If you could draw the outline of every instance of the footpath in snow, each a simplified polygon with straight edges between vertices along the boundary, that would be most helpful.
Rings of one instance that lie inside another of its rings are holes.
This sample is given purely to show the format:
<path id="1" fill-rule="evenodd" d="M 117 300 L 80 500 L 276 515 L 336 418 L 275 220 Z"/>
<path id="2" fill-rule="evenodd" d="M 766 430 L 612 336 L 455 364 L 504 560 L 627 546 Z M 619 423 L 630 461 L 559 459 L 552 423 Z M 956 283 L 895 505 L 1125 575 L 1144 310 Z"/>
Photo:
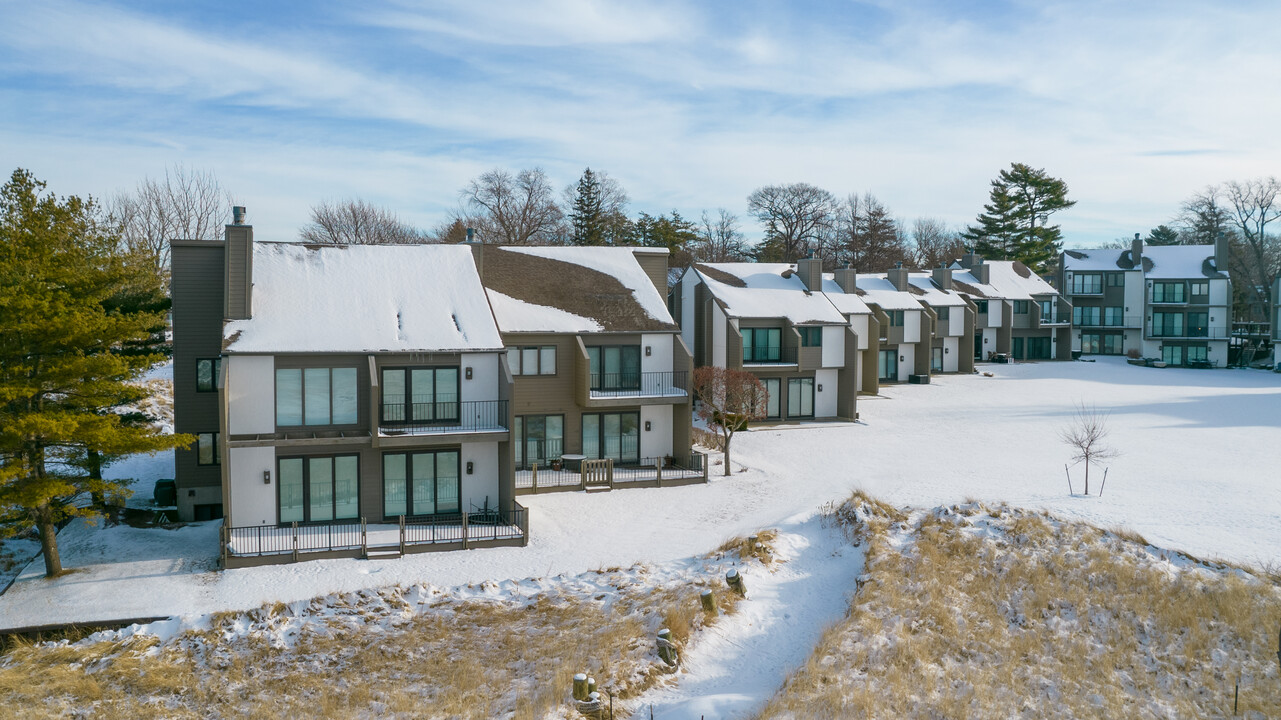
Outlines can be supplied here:
<path id="1" fill-rule="evenodd" d="M 860 489 L 891 504 L 930 507 L 975 499 L 1049 511 L 1102 526 L 1130 527 L 1158 546 L 1247 563 L 1281 560 L 1281 497 L 1276 488 L 1277 449 L 1281 447 L 1281 375 L 1256 371 L 1139 368 L 1115 358 L 1095 362 L 1056 362 L 981 366 L 993 375 L 940 376 L 927 386 L 888 386 L 879 397 L 859 398 L 861 422 L 763 427 L 735 436 L 734 473 L 703 485 L 520 497 L 530 511 L 530 546 L 415 555 L 395 561 L 331 560 L 220 572 L 211 570 L 217 550 L 217 523 L 194 524 L 177 531 L 92 527 L 76 520 L 59 535 L 65 566 L 79 571 L 53 581 L 44 580 L 38 558 L 0 599 L 0 627 L 239 610 L 371 587 L 426 582 L 441 586 L 576 574 L 602 567 L 665 563 L 706 552 L 730 538 L 783 524 Z M 1069 495 L 1062 466 L 1070 453 L 1057 436 L 1081 402 L 1110 412 L 1111 443 L 1124 453 L 1112 462 L 1104 497 Z M 140 477 L 172 477 L 172 456 L 162 454 L 160 471 L 146 469 L 147 459 L 132 459 L 129 472 Z"/>

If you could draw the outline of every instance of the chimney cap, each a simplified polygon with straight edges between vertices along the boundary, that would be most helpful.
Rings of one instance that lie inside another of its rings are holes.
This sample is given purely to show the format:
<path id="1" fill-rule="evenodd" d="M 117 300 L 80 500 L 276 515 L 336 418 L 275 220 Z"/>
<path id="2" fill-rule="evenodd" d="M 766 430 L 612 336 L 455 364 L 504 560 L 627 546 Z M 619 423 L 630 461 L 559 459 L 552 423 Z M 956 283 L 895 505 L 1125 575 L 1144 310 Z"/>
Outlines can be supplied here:
<path id="1" fill-rule="evenodd" d="M 243 225 L 247 212 L 245 206 L 237 206 L 233 206 L 233 225 Z"/>
<path id="2" fill-rule="evenodd" d="M 1141 234 L 1137 232 L 1136 232 L 1134 236 L 1134 238 L 1135 240 L 1139 240 Z"/>

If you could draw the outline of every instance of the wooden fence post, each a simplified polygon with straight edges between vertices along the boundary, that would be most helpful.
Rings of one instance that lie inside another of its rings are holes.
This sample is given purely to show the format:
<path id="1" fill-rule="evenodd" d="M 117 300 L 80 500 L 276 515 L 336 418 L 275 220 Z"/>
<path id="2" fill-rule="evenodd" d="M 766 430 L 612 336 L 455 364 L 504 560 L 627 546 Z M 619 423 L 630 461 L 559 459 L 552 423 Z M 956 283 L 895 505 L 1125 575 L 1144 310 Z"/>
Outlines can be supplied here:
<path id="1" fill-rule="evenodd" d="M 746 593 L 746 589 L 744 581 L 737 569 L 731 567 L 726 574 L 726 579 L 728 586 L 740 595 L 745 597 Z"/>
<path id="2" fill-rule="evenodd" d="M 298 526 L 296 520 L 291 523 L 293 542 L 293 549 L 292 558 L 294 562 L 298 562 L 299 552 Z"/>
<path id="3" fill-rule="evenodd" d="M 538 463 L 534 462 L 531 466 L 532 478 L 532 490 L 533 494 L 537 494 L 538 490 Z"/>
<path id="4" fill-rule="evenodd" d="M 703 589 L 700 594 L 700 598 L 704 612 L 712 616 L 717 615 L 717 609 L 715 596 L 710 589 Z"/>
<path id="5" fill-rule="evenodd" d="M 662 486 L 662 471 L 664 462 L 663 458 L 657 458 L 655 462 L 657 481 L 658 487 L 661 488 Z"/>
<path id="6" fill-rule="evenodd" d="M 367 557 L 368 553 L 367 542 L 367 531 L 366 520 L 364 516 L 361 516 L 360 520 L 361 528 L 361 542 L 362 554 Z"/>
<path id="7" fill-rule="evenodd" d="M 606 464 L 607 484 L 612 491 L 614 484 L 613 475 L 614 467 L 613 458 L 608 458 Z"/>
<path id="8" fill-rule="evenodd" d="M 462 532 L 462 545 L 463 549 L 468 549 L 468 513 L 463 511 L 461 524 Z"/>
<path id="9" fill-rule="evenodd" d="M 405 538 L 405 515 L 399 515 L 399 549 L 402 556 L 405 554 L 405 549 L 406 545 Z"/>

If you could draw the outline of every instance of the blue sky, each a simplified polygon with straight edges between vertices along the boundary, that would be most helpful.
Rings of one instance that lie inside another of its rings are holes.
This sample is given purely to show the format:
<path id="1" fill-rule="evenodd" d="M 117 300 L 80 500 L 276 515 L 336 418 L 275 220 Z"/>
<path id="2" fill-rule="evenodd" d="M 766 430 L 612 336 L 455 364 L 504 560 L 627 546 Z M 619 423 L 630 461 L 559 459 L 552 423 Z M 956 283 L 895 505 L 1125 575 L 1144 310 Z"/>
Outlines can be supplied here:
<path id="1" fill-rule="evenodd" d="M 542 167 L 562 186 L 591 166 L 619 179 L 632 197 L 632 211 L 698 213 L 723 206 L 745 217 L 747 193 L 764 184 L 806 181 L 843 195 L 871 190 L 901 218 L 936 217 L 958 227 L 974 220 L 997 171 L 1018 160 L 1065 179 L 1078 206 L 1057 216 L 1069 244 L 1089 244 L 1130 235 L 1171 219 L 1183 199 L 1208 184 L 1278 174 L 1281 98 L 1276 91 L 1281 48 L 1265 29 L 1281 26 L 1281 3 L 1101 2 L 853 2 L 599 3 L 586 0 L 352 3 L 0 2 L 0 168 L 29 167 L 57 192 L 109 196 L 177 163 L 217 173 L 265 239 L 293 239 L 314 202 L 356 196 L 390 207 L 412 222 L 429 227 L 446 218 L 467 180 L 492 167 Z"/>

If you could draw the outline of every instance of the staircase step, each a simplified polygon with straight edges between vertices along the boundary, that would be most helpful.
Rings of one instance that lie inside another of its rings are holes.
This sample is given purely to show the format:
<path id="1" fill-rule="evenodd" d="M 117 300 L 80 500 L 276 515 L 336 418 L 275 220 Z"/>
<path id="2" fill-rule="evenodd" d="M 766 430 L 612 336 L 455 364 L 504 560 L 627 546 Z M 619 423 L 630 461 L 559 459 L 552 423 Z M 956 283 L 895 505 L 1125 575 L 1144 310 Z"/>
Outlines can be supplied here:
<path id="1" fill-rule="evenodd" d="M 403 556 L 398 548 L 384 548 L 382 549 L 369 549 L 366 553 L 366 559 L 371 560 L 383 560 L 398 559 Z"/>

